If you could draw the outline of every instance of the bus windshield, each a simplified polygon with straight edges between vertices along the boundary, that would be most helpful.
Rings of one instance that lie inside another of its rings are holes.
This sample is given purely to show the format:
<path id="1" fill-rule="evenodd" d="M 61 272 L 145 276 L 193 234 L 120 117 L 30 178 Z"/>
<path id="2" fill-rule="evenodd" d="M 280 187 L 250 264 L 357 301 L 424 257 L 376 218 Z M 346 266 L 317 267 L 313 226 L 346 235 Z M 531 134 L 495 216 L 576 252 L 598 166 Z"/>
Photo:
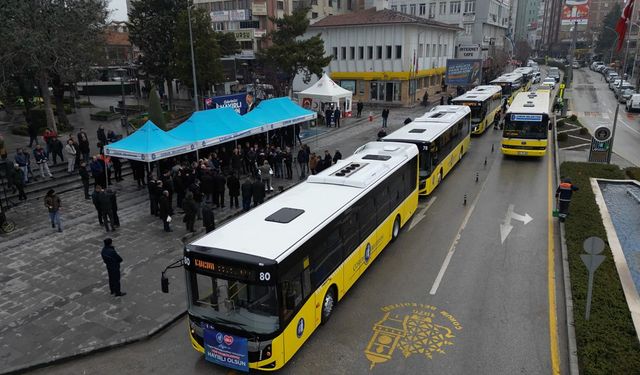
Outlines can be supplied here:
<path id="1" fill-rule="evenodd" d="M 546 121 L 538 121 L 534 122 L 526 121 L 513 121 L 509 120 L 505 122 L 505 127 L 503 137 L 508 138 L 538 139 L 547 139 L 547 128 Z"/>
<path id="2" fill-rule="evenodd" d="M 479 123 L 484 119 L 485 115 L 484 106 L 470 106 L 471 114 L 471 122 L 474 124 Z"/>
<path id="3" fill-rule="evenodd" d="M 214 322 L 240 330 L 257 334 L 268 334 L 276 332 L 279 328 L 279 320 L 276 287 L 275 285 L 257 285 L 234 280 L 210 276 L 187 271 L 189 282 L 189 311 L 202 318 L 209 319 Z"/>

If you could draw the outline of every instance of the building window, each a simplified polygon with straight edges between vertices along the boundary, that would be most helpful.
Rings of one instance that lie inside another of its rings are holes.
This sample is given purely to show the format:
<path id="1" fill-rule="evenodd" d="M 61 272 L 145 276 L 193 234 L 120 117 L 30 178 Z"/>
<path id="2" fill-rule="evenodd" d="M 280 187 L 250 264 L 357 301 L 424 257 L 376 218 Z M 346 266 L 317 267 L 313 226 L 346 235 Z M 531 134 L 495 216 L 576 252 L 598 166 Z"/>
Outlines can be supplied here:
<path id="1" fill-rule="evenodd" d="M 423 3 L 421 5 L 420 3 L 419 10 L 419 14 L 420 16 L 424 16 L 426 13 L 426 5 L 427 4 Z"/>
<path id="2" fill-rule="evenodd" d="M 372 46 L 368 46 L 367 49 L 367 59 L 372 60 L 373 58 L 373 48 Z"/>
<path id="3" fill-rule="evenodd" d="M 403 5 L 400 6 L 400 12 L 403 13 L 407 13 L 407 6 L 403 4 Z"/>
<path id="4" fill-rule="evenodd" d="M 423 56 L 424 50 L 424 46 L 423 44 L 419 44 L 418 47 L 418 56 L 421 57 Z"/>
<path id="5" fill-rule="evenodd" d="M 383 49 L 382 46 L 376 46 L 376 59 L 382 59 L 382 53 Z"/>
<path id="6" fill-rule="evenodd" d="M 386 59 L 391 59 L 392 57 L 392 46 L 386 46 Z"/>
<path id="7" fill-rule="evenodd" d="M 247 2 L 247 0 L 238 0 L 237 3 L 237 9 L 249 9 Z"/>
<path id="8" fill-rule="evenodd" d="M 346 47 L 341 47 L 341 59 L 344 60 L 347 58 L 347 51 Z"/>
<path id="9" fill-rule="evenodd" d="M 450 14 L 459 14 L 461 9 L 461 5 L 460 1 L 452 1 L 450 4 Z"/>
<path id="10" fill-rule="evenodd" d="M 337 60 L 338 58 L 338 49 L 337 47 L 333 47 L 332 50 L 332 55 L 334 60 Z"/>
<path id="11" fill-rule="evenodd" d="M 352 10 L 353 6 L 352 8 L 352 0 L 347 0 L 347 10 Z"/>
<path id="12" fill-rule="evenodd" d="M 467 13 L 474 13 L 475 11 L 475 0 L 470 0 L 472 1 L 467 0 L 466 2 L 465 0 L 465 7 L 464 12 Z"/>
<path id="13" fill-rule="evenodd" d="M 318 18 L 318 13 L 316 12 L 312 12 L 312 19 L 314 19 Z"/>
<path id="14" fill-rule="evenodd" d="M 395 58 L 397 59 L 401 59 L 402 57 L 402 46 L 400 45 L 396 45 L 395 48 Z"/>
<path id="15" fill-rule="evenodd" d="M 224 10 L 232 10 L 233 8 L 233 1 L 224 1 Z"/>
<path id="16" fill-rule="evenodd" d="M 355 47 L 349 47 L 349 56 L 350 60 L 354 60 L 355 58 Z"/>
<path id="17" fill-rule="evenodd" d="M 392 5 L 391 8 L 392 11 L 397 11 L 397 6 L 396 5 Z"/>
<path id="18" fill-rule="evenodd" d="M 446 44 L 444 44 L 444 49 L 443 54 L 446 58 L 448 55 L 448 45 Z"/>
<path id="19" fill-rule="evenodd" d="M 318 0 L 311 0 L 311 5 L 318 5 Z"/>
<path id="20" fill-rule="evenodd" d="M 425 55 L 426 57 L 430 57 L 429 53 L 430 47 L 429 49 L 430 45 L 428 44 L 426 44 L 425 47 Z"/>
<path id="21" fill-rule="evenodd" d="M 410 14 L 412 15 L 416 15 L 416 4 L 411 4 L 410 7 Z"/>
<path id="22" fill-rule="evenodd" d="M 277 1 L 277 9 L 280 10 L 284 10 L 284 1 L 279 1 L 281 0 Z"/>
<path id="23" fill-rule="evenodd" d="M 383 82 L 372 81 L 370 84 L 370 99 L 375 101 L 376 100 L 381 100 L 381 101 L 385 100 L 385 86 Z"/>
<path id="24" fill-rule="evenodd" d="M 432 46 L 432 50 L 431 55 L 432 57 L 436 57 L 436 52 L 437 52 L 436 48 L 436 44 L 433 44 Z"/>
<path id="25" fill-rule="evenodd" d="M 341 0 L 337 0 L 337 8 L 340 9 L 341 7 Z"/>
<path id="26" fill-rule="evenodd" d="M 446 2 L 440 2 L 439 5 L 439 15 L 445 15 L 446 13 Z"/>
<path id="27" fill-rule="evenodd" d="M 333 7 L 333 0 L 328 0 L 328 5 L 329 7 Z"/>
<path id="28" fill-rule="evenodd" d="M 362 80 L 359 80 L 358 83 L 358 94 L 360 95 L 364 95 L 365 93 L 365 89 L 366 81 Z"/>
<path id="29" fill-rule="evenodd" d="M 224 5 L 220 2 L 214 2 L 213 5 L 213 11 L 221 11 L 223 6 Z"/>
<path id="30" fill-rule="evenodd" d="M 216 31 L 223 31 L 224 29 L 224 23 L 222 22 L 216 22 L 213 24 L 215 32 Z"/>
<path id="31" fill-rule="evenodd" d="M 364 60 L 364 47 L 360 46 L 359 48 L 358 46 L 358 59 L 362 60 L 363 58 Z"/>
<path id="32" fill-rule="evenodd" d="M 429 8 L 428 17 L 431 18 L 435 18 L 436 12 L 436 4 L 434 1 L 433 3 L 429 3 Z"/>
<path id="33" fill-rule="evenodd" d="M 466 24 L 465 27 L 465 33 L 466 35 L 470 35 L 472 34 L 473 24 Z"/>
<path id="34" fill-rule="evenodd" d="M 443 56 L 442 55 L 442 44 L 438 44 L 437 57 Z"/>

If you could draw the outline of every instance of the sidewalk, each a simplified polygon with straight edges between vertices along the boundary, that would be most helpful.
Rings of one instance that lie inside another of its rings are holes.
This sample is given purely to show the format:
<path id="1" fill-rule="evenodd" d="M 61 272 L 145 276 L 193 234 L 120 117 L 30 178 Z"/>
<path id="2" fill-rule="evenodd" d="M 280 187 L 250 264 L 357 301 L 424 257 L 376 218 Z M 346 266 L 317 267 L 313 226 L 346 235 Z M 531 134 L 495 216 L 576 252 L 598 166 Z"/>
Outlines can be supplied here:
<path id="1" fill-rule="evenodd" d="M 61 194 L 64 232 L 60 234 L 51 229 L 42 200 L 32 199 L 10 211 L 10 217 L 19 226 L 18 230 L 0 238 L 0 373 L 19 372 L 59 360 L 143 339 L 160 330 L 180 317 L 186 310 L 183 271 L 179 269 L 168 272 L 172 291 L 166 295 L 160 292 L 159 277 L 164 267 L 182 256 L 183 241 L 190 242 L 193 237 L 186 232 L 181 215 L 175 215 L 171 233 L 163 233 L 161 220 L 150 215 L 146 189 L 139 190 L 130 177 L 112 186 L 117 193 L 121 228 L 107 235 L 99 224 L 91 200 L 85 200 L 80 189 Z M 341 129 L 331 128 L 316 136 L 312 133 L 304 140 L 316 154 L 328 150 L 333 154 L 338 148 L 346 158 L 356 147 L 375 139 L 382 122 L 378 117 L 369 123 L 367 116 L 359 119 L 345 119 Z M 124 260 L 122 267 L 122 289 L 128 294 L 121 298 L 112 297 L 108 291 L 106 269 L 100 256 L 102 240 L 107 237 L 113 238 L 114 246 Z M 391 109 L 388 133 L 399 128 L 406 117 L 414 118 L 426 111 L 421 107 L 416 109 Z M 239 210 L 215 209 L 217 225 L 238 214 Z M 298 172 L 294 163 L 294 180 L 274 180 L 274 189 L 290 187 L 298 182 Z M 197 236 L 202 234 L 202 224 L 200 220 L 196 224 Z"/>

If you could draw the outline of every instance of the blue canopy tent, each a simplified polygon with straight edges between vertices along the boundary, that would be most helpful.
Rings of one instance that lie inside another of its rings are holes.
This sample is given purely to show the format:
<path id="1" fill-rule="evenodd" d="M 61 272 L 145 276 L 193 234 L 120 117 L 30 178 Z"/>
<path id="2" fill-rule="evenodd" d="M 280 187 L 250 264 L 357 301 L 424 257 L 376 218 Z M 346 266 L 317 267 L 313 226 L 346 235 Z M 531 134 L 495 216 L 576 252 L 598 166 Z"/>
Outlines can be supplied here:
<path id="1" fill-rule="evenodd" d="M 146 162 L 151 162 L 177 155 L 195 151 L 195 144 L 191 141 L 179 139 L 157 127 L 153 122 L 147 121 L 142 127 L 126 138 L 114 143 L 105 146 L 105 155 Z"/>
<path id="2" fill-rule="evenodd" d="M 261 101 L 255 109 L 243 116 L 246 119 L 261 124 L 261 129 L 253 134 L 288 126 L 317 118 L 316 112 L 304 109 L 287 97 L 281 97 Z"/>
<path id="3" fill-rule="evenodd" d="M 233 109 L 229 107 L 220 108 L 196 112 L 186 121 L 167 133 L 177 138 L 195 143 L 197 149 L 208 147 L 243 137 L 249 135 L 252 129 L 259 128 L 260 124 L 254 122 L 241 116 Z"/>

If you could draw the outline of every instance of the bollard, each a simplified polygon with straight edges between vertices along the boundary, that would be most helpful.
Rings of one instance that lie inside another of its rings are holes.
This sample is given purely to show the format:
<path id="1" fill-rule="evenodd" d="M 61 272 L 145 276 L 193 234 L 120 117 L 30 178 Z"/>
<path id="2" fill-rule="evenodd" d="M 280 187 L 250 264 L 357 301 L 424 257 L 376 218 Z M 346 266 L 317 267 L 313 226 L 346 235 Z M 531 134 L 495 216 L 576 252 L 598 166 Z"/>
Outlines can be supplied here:
<path id="1" fill-rule="evenodd" d="M 369 122 L 372 122 L 373 120 L 373 113 L 371 110 L 368 117 L 369 117 Z"/>
<path id="2" fill-rule="evenodd" d="M 491 151 L 493 154 L 494 150 L 494 144 L 492 144 Z"/>
<path id="3" fill-rule="evenodd" d="M 467 194 L 464 194 L 464 196 L 463 205 L 466 206 L 467 204 Z"/>
<path id="4" fill-rule="evenodd" d="M 477 171 L 475 177 L 475 182 L 477 183 L 479 180 L 479 174 Z"/>
<path id="5" fill-rule="evenodd" d="M 485 167 L 487 164 L 487 157 L 485 157 L 484 162 Z"/>

